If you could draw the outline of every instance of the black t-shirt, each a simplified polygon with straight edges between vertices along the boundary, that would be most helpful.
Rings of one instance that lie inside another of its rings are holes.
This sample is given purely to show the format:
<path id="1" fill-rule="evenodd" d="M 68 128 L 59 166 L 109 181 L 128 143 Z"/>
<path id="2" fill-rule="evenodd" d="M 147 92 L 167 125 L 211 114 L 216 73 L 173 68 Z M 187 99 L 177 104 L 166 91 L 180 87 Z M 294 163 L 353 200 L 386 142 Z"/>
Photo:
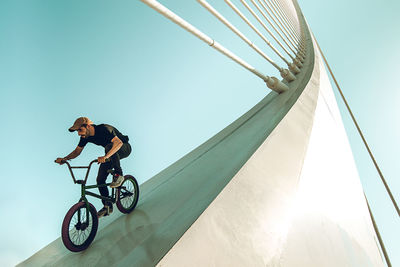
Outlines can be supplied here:
<path id="1" fill-rule="evenodd" d="M 101 146 L 106 147 L 106 145 L 110 144 L 112 139 L 116 136 L 124 143 L 127 143 L 129 140 L 128 136 L 123 135 L 114 127 L 110 125 L 105 124 L 102 124 L 98 125 L 93 125 L 95 129 L 95 133 L 94 136 L 90 136 L 86 138 L 81 137 L 78 146 L 83 148 L 88 142 L 90 142 Z"/>

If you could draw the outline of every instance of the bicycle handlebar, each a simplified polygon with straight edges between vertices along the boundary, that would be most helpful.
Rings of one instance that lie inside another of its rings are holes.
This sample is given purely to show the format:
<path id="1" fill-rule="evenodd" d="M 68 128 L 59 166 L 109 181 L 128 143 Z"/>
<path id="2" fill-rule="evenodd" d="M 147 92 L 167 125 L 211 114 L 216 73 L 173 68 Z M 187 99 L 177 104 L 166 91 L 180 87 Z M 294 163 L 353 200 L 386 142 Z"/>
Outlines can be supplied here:
<path id="1" fill-rule="evenodd" d="M 70 165 L 68 162 L 68 160 L 63 160 L 62 159 L 61 164 L 65 164 L 66 163 L 69 167 Z M 91 161 L 88 167 L 93 163 L 95 162 L 99 162 L 98 161 L 96 158 L 95 160 Z M 106 162 L 110 161 L 108 160 L 110 159 L 106 159 Z M 54 162 L 57 163 L 56 159 Z"/>
<path id="2" fill-rule="evenodd" d="M 84 180 L 84 184 L 86 184 L 86 183 L 91 166 L 94 163 L 99 161 L 96 159 L 90 162 L 88 166 L 71 166 L 67 160 L 62 160 L 61 163 L 62 164 L 66 163 L 70 172 L 72 177 L 75 184 L 77 183 L 77 180 L 76 180 L 72 170 L 74 168 L 87 168 L 87 170 L 86 175 Z M 110 161 L 110 159 L 106 159 L 106 162 Z M 55 162 L 57 163 L 56 160 Z"/>

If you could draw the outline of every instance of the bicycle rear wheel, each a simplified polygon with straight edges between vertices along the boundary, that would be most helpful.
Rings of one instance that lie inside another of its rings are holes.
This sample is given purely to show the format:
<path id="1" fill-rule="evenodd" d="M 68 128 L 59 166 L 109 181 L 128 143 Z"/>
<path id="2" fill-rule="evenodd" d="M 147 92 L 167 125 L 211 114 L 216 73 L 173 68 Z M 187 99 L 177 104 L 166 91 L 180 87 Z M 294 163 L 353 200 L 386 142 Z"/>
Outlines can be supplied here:
<path id="1" fill-rule="evenodd" d="M 117 207 L 121 212 L 126 214 L 131 212 L 136 206 L 139 198 L 139 188 L 138 184 L 136 180 L 133 176 L 129 175 L 126 175 L 124 181 L 121 185 L 121 186 L 116 189 L 116 196 L 118 196 L 118 198 L 116 202 Z"/>
<path id="2" fill-rule="evenodd" d="M 93 205 L 89 203 L 89 216 L 87 216 L 86 207 L 86 202 L 79 202 L 71 207 L 67 213 L 64 219 L 62 226 L 62 240 L 64 244 L 67 249 L 73 252 L 78 252 L 86 249 L 90 245 L 94 238 L 96 234 L 98 226 L 98 219 L 96 210 Z"/>

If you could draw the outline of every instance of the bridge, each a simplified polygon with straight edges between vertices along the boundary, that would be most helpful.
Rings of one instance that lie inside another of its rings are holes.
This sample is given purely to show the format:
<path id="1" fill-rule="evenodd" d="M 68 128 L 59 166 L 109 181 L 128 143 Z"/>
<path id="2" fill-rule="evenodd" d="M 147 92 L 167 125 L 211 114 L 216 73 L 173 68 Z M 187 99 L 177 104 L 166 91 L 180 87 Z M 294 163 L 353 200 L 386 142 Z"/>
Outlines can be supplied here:
<path id="1" fill-rule="evenodd" d="M 270 73 L 257 69 L 230 50 L 228 46 L 220 43 L 162 4 L 154 0 L 142 0 L 142 2 L 225 56 L 265 84 L 266 96 L 255 106 L 217 134 L 173 164 L 141 185 L 141 197 L 135 211 L 128 215 L 114 214 L 104 220 L 92 245 L 83 253 L 72 253 L 64 248 L 60 238 L 19 264 L 19 266 L 265 266 L 382 266 L 391 264 L 365 198 L 325 66 L 323 57 L 297 2 L 289 0 L 257 0 L 224 1 L 227 5 L 248 27 L 249 33 L 244 33 L 206 0 L 196 0 L 199 4 L 271 66 Z M 247 35 L 256 36 L 258 40 L 252 40 Z"/>

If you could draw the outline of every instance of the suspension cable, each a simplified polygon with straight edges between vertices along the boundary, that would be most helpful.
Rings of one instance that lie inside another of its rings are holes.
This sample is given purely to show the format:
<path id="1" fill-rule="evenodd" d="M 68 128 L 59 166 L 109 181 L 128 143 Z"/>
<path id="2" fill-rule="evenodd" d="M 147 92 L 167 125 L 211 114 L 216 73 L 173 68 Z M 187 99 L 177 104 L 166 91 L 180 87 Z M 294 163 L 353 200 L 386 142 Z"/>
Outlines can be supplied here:
<path id="1" fill-rule="evenodd" d="M 287 40 L 283 37 L 279 31 L 274 27 L 273 27 L 275 30 L 280 36 L 285 43 L 294 54 L 295 55 L 296 55 L 296 51 L 294 51 L 296 48 L 296 46 L 292 41 L 287 35 L 285 31 L 282 29 L 280 24 L 276 21 L 274 17 L 265 5 L 265 4 L 260 1 L 262 0 L 257 0 L 271 18 L 275 24 L 276 25 L 277 25 L 280 31 L 284 34 L 287 39 Z M 269 21 L 265 14 L 263 14 L 265 13 L 260 11 L 261 14 Z M 290 44 L 287 42 L 288 40 L 290 43 Z M 254 1 L 252 0 L 251 0 L 252 2 Z M 272 24 L 271 25 L 272 27 Z"/>
<path id="2" fill-rule="evenodd" d="M 281 7 L 281 11 L 283 16 L 287 18 L 289 22 L 289 24 L 293 30 L 297 35 L 298 38 L 301 43 L 303 39 L 303 36 L 300 28 L 294 26 L 298 26 L 299 20 L 297 13 L 294 9 L 293 11 L 293 5 L 290 7 L 287 2 L 282 3 L 278 0 L 272 0 L 270 1 L 275 1 L 275 3 L 278 9 Z M 290 9 L 292 9 L 292 12 L 290 12 Z M 286 10 L 287 12 L 284 11 Z M 285 7 L 286 5 L 286 9 Z"/>
<path id="3" fill-rule="evenodd" d="M 197 0 L 198 2 L 212 14 L 216 17 L 230 29 L 244 41 L 258 53 L 263 57 L 269 62 L 272 64 L 274 64 L 273 60 L 271 59 L 264 53 L 251 41 L 233 25 L 205 0 Z"/>
<path id="4" fill-rule="evenodd" d="M 266 5 L 267 3 L 267 5 L 281 24 L 288 34 L 292 39 L 296 45 L 296 46 L 298 50 L 298 45 L 299 43 L 296 36 L 292 33 L 291 29 L 288 27 L 288 23 L 283 19 L 281 15 L 275 7 L 270 0 L 263 0 Z"/>
<path id="5" fill-rule="evenodd" d="M 296 27 L 293 26 L 294 22 L 293 24 L 292 16 L 288 15 L 289 13 L 288 9 L 284 7 L 283 6 L 279 1 L 271 0 L 269 1 L 275 6 L 277 10 L 280 14 L 283 19 L 286 20 L 288 26 L 292 31 L 293 33 L 297 38 L 299 42 L 301 38 L 300 37 Z"/>
<path id="6" fill-rule="evenodd" d="M 291 55 L 285 48 L 282 44 L 269 29 L 245 1 L 241 0 L 242 3 L 248 10 L 256 19 L 262 26 L 273 38 L 289 56 L 293 59 L 293 63 L 288 62 L 275 48 L 274 50 L 282 59 L 288 66 L 290 71 L 294 74 L 296 74 L 300 73 L 300 69 L 299 69 L 298 65 L 301 66 L 300 64 L 294 64 L 299 62 L 295 61 L 293 57 Z M 261 11 L 260 9 L 256 3 L 252 0 L 253 4 L 257 6 L 257 9 L 258 7 L 260 12 Z"/>
<path id="7" fill-rule="evenodd" d="M 270 10 L 275 10 L 275 13 L 278 18 L 280 18 L 281 23 L 288 32 L 294 39 L 297 44 L 297 49 L 299 54 L 299 58 L 305 59 L 305 42 L 303 30 L 298 34 L 294 28 L 288 20 L 284 13 L 281 9 L 276 3 L 276 2 L 272 0 L 268 0 L 269 4 L 270 3 L 269 7 L 273 9 Z M 297 22 L 299 31 L 301 30 L 298 18 L 296 13 Z M 265 0 L 263 2 L 267 3 Z"/>
<path id="8" fill-rule="evenodd" d="M 155 0 L 140 0 L 144 3 L 161 14 L 200 39 L 215 49 L 236 62 L 237 63 L 259 77 L 266 82 L 267 86 L 278 93 L 281 93 L 288 90 L 289 87 L 274 77 L 270 77 L 261 73 L 242 59 L 237 56 L 217 42 L 199 30 L 189 23 Z"/>
<path id="9" fill-rule="evenodd" d="M 229 0 L 225 0 L 226 3 L 237 13 L 239 17 L 247 23 L 260 37 L 261 38 L 267 43 L 267 45 L 271 47 L 271 49 L 279 55 L 279 53 L 273 46 L 268 39 L 266 39 L 258 29 L 250 22 L 236 6 Z M 274 62 L 273 61 L 272 65 L 280 71 L 284 70 L 278 65 Z"/>
<path id="10" fill-rule="evenodd" d="M 392 267 L 390 260 L 385 247 L 384 243 L 380 234 L 379 230 L 372 212 L 367 198 L 364 191 L 364 195 L 368 208 L 370 217 L 372 221 L 374 229 L 378 238 L 379 243 L 385 258 L 388 267 Z"/>
<path id="11" fill-rule="evenodd" d="M 294 38 L 291 34 L 289 29 L 285 26 L 285 22 L 279 17 L 279 15 L 276 10 L 272 7 L 270 3 L 268 3 L 264 0 L 261 3 L 261 0 L 258 0 L 258 1 L 273 20 L 275 23 L 286 37 L 287 39 L 292 45 L 297 52 L 292 51 L 296 54 L 295 64 L 300 67 L 302 66 L 302 62 L 304 62 L 305 56 L 305 48 L 303 44 L 301 43 L 298 44 Z M 268 11 L 270 10 L 271 12 Z M 273 18 L 275 17 L 276 19 Z"/>
<path id="12" fill-rule="evenodd" d="M 248 10 L 253 16 L 262 26 L 270 35 L 284 50 L 291 58 L 291 54 L 284 48 L 282 44 L 275 36 L 270 30 L 262 21 L 246 2 L 244 0 L 240 0 L 241 2 Z M 277 51 L 278 56 L 281 57 L 284 62 L 288 65 L 290 65 L 290 62 L 289 62 Z M 255 4 L 254 1 L 253 3 Z"/>
<path id="13" fill-rule="evenodd" d="M 298 45 L 296 40 L 290 32 L 285 24 L 284 20 L 283 22 L 282 20 L 277 12 L 274 8 L 268 0 L 268 2 L 264 0 L 263 1 L 266 6 L 267 4 L 268 9 L 271 10 L 271 11 L 275 17 L 278 21 L 278 24 L 282 26 L 285 33 L 289 38 L 290 42 L 293 43 L 294 47 L 298 50 Z"/>
<path id="14" fill-rule="evenodd" d="M 400 216 L 400 210 L 396 202 L 386 181 L 376 161 L 362 132 L 356 120 L 342 91 L 324 55 L 317 41 L 314 36 L 316 43 L 321 54 L 328 69 L 343 100 L 349 113 L 350 113 L 352 120 L 356 127 L 358 132 L 361 137 L 364 144 L 369 154 L 370 158 L 371 158 L 378 173 L 395 208 L 397 212 L 398 216 Z"/>

